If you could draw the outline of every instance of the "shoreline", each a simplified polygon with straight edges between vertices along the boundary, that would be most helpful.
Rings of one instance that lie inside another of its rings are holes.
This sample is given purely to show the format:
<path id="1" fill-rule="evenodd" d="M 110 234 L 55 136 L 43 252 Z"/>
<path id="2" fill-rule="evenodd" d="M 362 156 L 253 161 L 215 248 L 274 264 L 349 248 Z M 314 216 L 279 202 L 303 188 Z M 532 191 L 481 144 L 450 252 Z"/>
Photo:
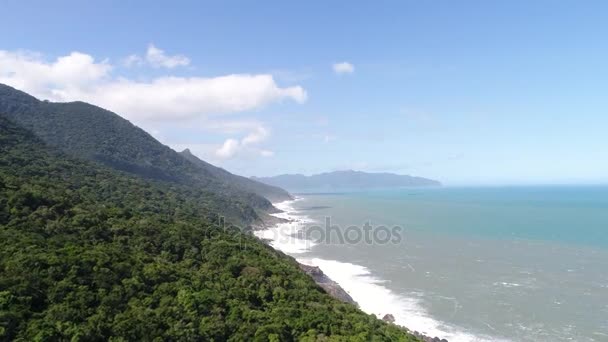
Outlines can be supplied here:
<path id="1" fill-rule="evenodd" d="M 380 284 L 384 281 L 373 277 L 366 267 L 333 260 L 325 260 L 313 257 L 303 258 L 296 255 L 308 253 L 316 245 L 313 241 L 304 239 L 299 235 L 305 223 L 314 221 L 307 217 L 293 217 L 294 208 L 290 205 L 303 198 L 297 197 L 292 200 L 272 203 L 280 212 L 268 214 L 278 219 L 274 225 L 266 225 L 256 228 L 252 233 L 275 249 L 293 257 L 303 271 L 309 275 L 313 280 L 331 296 L 339 300 L 355 305 L 361 310 L 378 318 L 401 328 L 425 342 L 449 342 L 489 341 L 463 332 L 455 333 L 447 333 L 437 328 L 441 323 L 417 311 L 421 309 L 413 302 L 404 303 L 410 298 L 402 298 Z M 350 277 L 338 276 L 344 266 L 353 268 Z M 376 309 L 378 304 L 383 305 L 382 310 L 374 310 L 370 308 L 370 300 L 364 300 L 370 297 Z M 408 326 L 421 326 L 434 327 L 430 329 L 425 329 L 420 332 L 415 329 L 408 328 Z M 394 305 L 404 305 L 413 309 L 404 311 Z M 364 291 L 352 291 L 356 286 L 363 286 Z M 406 324 L 412 320 L 416 321 L 420 324 Z M 368 295 L 374 292 L 379 298 Z M 328 267 L 333 262 L 335 267 Z M 433 337 L 442 335 L 447 337 Z"/>
<path id="2" fill-rule="evenodd" d="M 600 234 L 605 217 L 599 190 L 565 190 L 551 198 L 557 189 L 542 190 L 525 188 L 514 190 L 459 189 L 413 197 L 406 191 L 335 195 L 302 195 L 298 201 L 281 203 L 293 219 L 310 218 L 314 223 L 299 225 L 303 232 L 295 238 L 307 238 L 318 244 L 299 254 L 286 253 L 307 264 L 316 266 L 349 293 L 363 311 L 381 318 L 387 313 L 391 313 L 399 325 L 445 338 L 453 342 L 581 339 L 591 341 L 606 335 L 601 317 L 593 313 L 603 311 L 608 281 L 601 271 L 608 255 L 608 251 L 593 244 L 584 244 L 590 237 L 579 237 L 575 232 L 580 231 L 603 243 Z M 354 246 L 325 238 L 329 231 L 338 235 L 353 226 L 361 228 L 371 218 L 378 228 L 380 223 L 407 227 L 407 239 L 387 246 L 375 246 L 359 239 Z M 574 227 L 581 209 L 590 214 L 588 227 Z M 566 204 L 578 205 L 584 201 L 585 205 L 571 212 L 562 210 Z M 529 216 L 528 207 L 538 205 L 539 210 Z M 539 199 L 527 198 L 532 190 Z M 274 242 L 275 248 L 283 248 L 282 244 Z M 562 316 L 559 312 L 570 313 L 571 317 Z M 333 226 L 326 224 L 328 216 Z"/>
<path id="3" fill-rule="evenodd" d="M 331 296 L 335 298 L 344 302 L 352 304 L 359 307 L 358 303 L 341 287 L 342 286 L 330 278 L 317 266 L 313 266 L 304 264 L 296 260 L 300 267 L 300 269 L 310 276 L 313 280 Z"/>

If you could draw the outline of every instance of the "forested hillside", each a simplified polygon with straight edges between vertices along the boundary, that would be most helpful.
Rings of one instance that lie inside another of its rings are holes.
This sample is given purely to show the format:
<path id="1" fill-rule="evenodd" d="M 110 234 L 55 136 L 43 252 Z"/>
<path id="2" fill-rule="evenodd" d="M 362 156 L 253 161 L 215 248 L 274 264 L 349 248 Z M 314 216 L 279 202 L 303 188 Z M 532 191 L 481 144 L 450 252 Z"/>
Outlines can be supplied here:
<path id="1" fill-rule="evenodd" d="M 185 185 L 141 178 L 87 161 L 74 159 L 44 144 L 32 134 L 14 124 L 0 113 L 0 341 L 107 341 L 185 340 L 190 341 L 256 341 L 391 340 L 414 341 L 412 337 L 401 330 L 363 313 L 353 306 L 329 297 L 307 276 L 300 271 L 295 261 L 273 250 L 256 239 L 235 229 L 223 227 L 213 220 L 215 209 L 227 203 L 213 202 L 205 191 Z"/>
<path id="2" fill-rule="evenodd" d="M 188 185 L 207 191 L 212 201 L 226 202 L 219 212 L 233 220 L 238 212 L 250 212 L 244 219 L 235 223 L 246 225 L 260 222 L 260 214 L 273 209 L 269 200 L 285 200 L 291 198 L 285 190 L 249 180 L 250 186 L 243 187 L 239 177 L 226 172 L 219 173 L 216 167 L 206 163 L 194 163 L 156 140 L 147 133 L 116 114 L 84 102 L 56 103 L 41 101 L 25 93 L 8 86 L 0 84 L 0 111 L 14 122 L 30 130 L 50 146 L 56 147 L 74 156 L 95 161 L 115 169 L 131 173 L 146 178 L 173 182 L 177 184 Z"/>
<path id="3" fill-rule="evenodd" d="M 187 149 L 179 153 L 184 157 L 196 165 L 210 172 L 214 176 L 225 181 L 238 186 L 241 188 L 260 195 L 274 202 L 277 202 L 292 199 L 292 196 L 286 191 L 278 187 L 266 184 L 241 176 L 235 175 L 221 168 L 212 165 L 200 159 L 191 153 L 189 149 Z"/>

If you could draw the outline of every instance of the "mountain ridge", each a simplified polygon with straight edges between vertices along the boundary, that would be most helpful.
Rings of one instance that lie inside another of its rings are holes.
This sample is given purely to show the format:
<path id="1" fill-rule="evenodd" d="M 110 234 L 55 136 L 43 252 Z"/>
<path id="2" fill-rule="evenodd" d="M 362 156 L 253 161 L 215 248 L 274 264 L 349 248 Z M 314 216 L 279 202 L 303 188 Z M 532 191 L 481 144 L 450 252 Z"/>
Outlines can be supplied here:
<path id="1" fill-rule="evenodd" d="M 294 259 L 274 250 L 258 239 L 237 229 L 209 220 L 209 213 L 224 203 L 209 207 L 209 198 L 200 188 L 143 177 L 114 169 L 91 160 L 76 157 L 46 143 L 32 132 L 13 122 L 0 112 L 0 341 L 147 341 L 158 340 L 181 341 L 309 341 L 330 340 L 419 341 L 406 331 L 362 312 L 355 307 L 332 298 L 301 270 Z"/>
<path id="2" fill-rule="evenodd" d="M 187 184 L 205 189 L 213 203 L 227 203 L 219 213 L 229 219 L 237 218 L 234 223 L 246 225 L 264 225 L 265 212 L 276 212 L 270 201 L 289 199 L 289 194 L 283 190 L 263 184 L 255 185 L 250 179 L 247 187 L 238 186 L 243 182 L 239 176 L 233 175 L 226 171 L 218 172 L 218 168 L 202 161 L 195 162 L 156 140 L 148 133 L 117 114 L 99 107 L 80 101 L 61 103 L 41 101 L 26 93 L 6 85 L 0 84 L 0 114 L 6 115 L 10 120 L 31 131 L 46 143 L 76 157 L 94 161 L 118 170 L 147 178 L 180 184 Z M 264 192 L 264 195 L 254 191 Z M 270 196 L 271 200 L 263 196 Z"/>
<path id="3" fill-rule="evenodd" d="M 322 190 L 341 190 L 364 189 L 382 188 L 405 187 L 425 187 L 442 186 L 439 181 L 421 177 L 383 172 L 381 173 L 369 173 L 360 171 L 348 170 L 328 172 L 307 176 L 300 174 L 285 174 L 269 177 L 251 177 L 256 181 L 283 188 L 289 191 Z"/>
<path id="4" fill-rule="evenodd" d="M 246 189 L 263 196 L 272 202 L 278 202 L 293 199 L 293 198 L 288 192 L 281 188 L 256 181 L 246 177 L 233 174 L 222 168 L 213 165 L 197 157 L 187 148 L 178 153 L 196 165 L 203 167 L 208 170 L 214 175 L 218 177 L 229 177 L 232 182 Z"/>

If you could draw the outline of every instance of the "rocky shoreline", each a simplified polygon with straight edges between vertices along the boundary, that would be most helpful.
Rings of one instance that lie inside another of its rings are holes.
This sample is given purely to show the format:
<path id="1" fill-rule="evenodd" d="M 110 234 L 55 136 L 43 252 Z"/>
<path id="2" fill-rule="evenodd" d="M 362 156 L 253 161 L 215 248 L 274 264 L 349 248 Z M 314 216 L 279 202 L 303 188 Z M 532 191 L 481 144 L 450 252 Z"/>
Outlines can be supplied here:
<path id="1" fill-rule="evenodd" d="M 331 279 L 326 275 L 322 271 L 319 267 L 307 265 L 299 263 L 300 268 L 308 275 L 322 288 L 331 296 L 344 302 L 352 304 L 358 306 L 352 297 L 336 282 Z"/>
<path id="2" fill-rule="evenodd" d="M 319 267 L 307 265 L 299 263 L 300 268 L 308 275 L 322 288 L 331 296 L 344 302 L 358 306 L 357 302 L 336 282 L 327 276 Z M 438 337 L 434 337 L 428 336 L 417 331 L 413 331 L 405 327 L 399 326 L 401 328 L 425 342 L 450 342 L 446 339 L 442 339 Z M 396 325 L 394 316 L 391 314 L 387 314 L 381 319 L 385 322 Z"/>
<path id="3" fill-rule="evenodd" d="M 251 225 L 251 229 L 254 230 L 263 230 L 268 229 L 282 223 L 286 223 L 291 221 L 290 220 L 274 216 L 273 213 L 263 213 L 260 215 L 259 221 Z"/>
<path id="4" fill-rule="evenodd" d="M 319 267 L 303 264 L 298 262 L 300 269 L 314 280 L 316 284 L 320 286 L 327 294 L 339 300 L 359 307 L 358 303 L 336 282 L 327 276 Z M 397 326 L 415 336 L 423 342 L 450 342 L 446 339 L 442 339 L 438 337 L 431 337 L 417 331 L 413 331 L 405 327 L 396 324 L 394 316 L 390 313 L 381 318 L 386 322 Z M 292 222 L 297 220 L 288 219 L 277 217 L 271 214 L 267 214 L 262 219 L 262 224 L 251 227 L 255 230 L 264 230 L 281 223 Z M 262 240 L 269 244 L 270 240 Z"/>

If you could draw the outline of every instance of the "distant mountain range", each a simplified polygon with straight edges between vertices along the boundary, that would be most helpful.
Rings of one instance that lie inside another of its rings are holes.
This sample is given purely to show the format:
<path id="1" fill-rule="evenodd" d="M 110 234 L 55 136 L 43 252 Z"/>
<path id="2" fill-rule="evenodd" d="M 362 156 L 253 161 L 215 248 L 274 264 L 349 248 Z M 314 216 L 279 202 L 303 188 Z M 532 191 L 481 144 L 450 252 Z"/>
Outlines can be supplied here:
<path id="1" fill-rule="evenodd" d="M 280 187 L 292 192 L 331 191 L 383 188 L 410 187 L 418 187 L 441 186 L 439 181 L 418 177 L 388 173 L 369 173 L 358 171 L 348 170 L 346 171 L 338 171 L 308 176 L 300 174 L 287 174 L 270 177 L 251 177 L 256 181 L 275 186 Z"/>

